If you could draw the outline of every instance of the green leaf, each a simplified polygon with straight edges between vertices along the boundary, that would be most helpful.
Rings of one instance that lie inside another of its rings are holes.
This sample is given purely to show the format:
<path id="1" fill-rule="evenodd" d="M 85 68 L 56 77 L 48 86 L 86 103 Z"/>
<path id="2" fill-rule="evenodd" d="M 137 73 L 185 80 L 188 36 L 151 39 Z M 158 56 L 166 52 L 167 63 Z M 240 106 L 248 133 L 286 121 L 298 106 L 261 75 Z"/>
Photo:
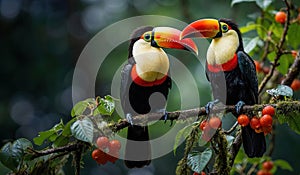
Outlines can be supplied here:
<path id="1" fill-rule="evenodd" d="M 281 123 L 279 124 L 287 123 L 292 130 L 298 134 L 300 134 L 300 113 L 293 111 L 295 112 L 291 112 L 287 114 L 283 114 L 277 115 L 278 119 L 278 121 Z"/>
<path id="2" fill-rule="evenodd" d="M 193 128 L 191 125 L 187 125 L 189 126 L 186 126 L 180 130 L 177 134 L 175 138 L 175 142 L 173 148 L 174 155 L 176 155 L 176 151 L 182 138 L 185 139 L 186 139 L 187 135 L 188 137 Z"/>
<path id="3" fill-rule="evenodd" d="M 271 21 L 264 19 L 266 18 L 258 17 L 256 22 L 258 26 L 256 29 L 257 31 L 258 36 L 262 39 L 264 40 L 266 38 L 268 31 L 268 29 L 272 23 L 269 22 Z"/>
<path id="4" fill-rule="evenodd" d="M 92 121 L 88 118 L 87 117 L 81 120 L 78 120 L 71 125 L 71 131 L 74 137 L 80 140 L 87 142 L 92 143 L 93 139 L 93 131 L 94 127 Z"/>
<path id="5" fill-rule="evenodd" d="M 188 155 L 188 163 L 187 161 L 188 166 L 192 169 L 192 171 L 200 173 L 203 170 L 210 160 L 212 156 L 212 150 L 210 148 L 206 148 L 203 152 L 194 152 Z"/>
<path id="6" fill-rule="evenodd" d="M 105 97 L 100 99 L 98 107 L 95 109 L 93 114 L 94 116 L 99 115 L 112 115 L 112 114 L 114 111 L 115 107 L 115 103 L 112 97 L 110 96 L 105 96 Z"/>
<path id="7" fill-rule="evenodd" d="M 284 170 L 294 171 L 293 170 L 293 169 L 290 164 L 286 161 L 284 160 L 279 159 L 274 161 L 273 160 L 274 165 L 275 165 L 279 167 Z"/>
<path id="8" fill-rule="evenodd" d="M 276 23 L 274 22 L 270 27 L 270 29 L 269 30 L 273 32 L 273 33 L 277 38 L 281 38 L 283 32 L 283 28 L 281 24 L 280 23 Z"/>
<path id="9" fill-rule="evenodd" d="M 253 30 L 257 30 L 256 29 L 259 25 L 252 22 L 249 23 L 245 26 L 239 28 L 241 33 L 243 34 L 249 32 Z"/>
<path id="10" fill-rule="evenodd" d="M 79 102 L 75 105 L 71 111 L 71 116 L 74 117 L 80 115 L 84 114 L 83 113 L 89 105 L 89 103 L 85 101 L 81 101 Z"/>
<path id="11" fill-rule="evenodd" d="M 70 120 L 65 126 L 61 134 L 66 137 L 73 135 L 72 134 L 71 130 L 71 126 L 77 119 L 78 118 L 74 118 Z"/>
<path id="12" fill-rule="evenodd" d="M 274 61 L 276 56 L 276 52 L 274 51 L 273 51 L 267 55 L 267 57 L 269 60 L 269 61 L 273 62 Z"/>
<path id="13" fill-rule="evenodd" d="M 300 39 L 300 25 L 298 23 L 293 23 L 295 24 L 291 24 L 289 27 L 288 34 L 287 32 L 288 38 L 288 42 L 295 50 L 299 48 L 300 42 L 299 37 Z"/>
<path id="14" fill-rule="evenodd" d="M 8 143 L 6 144 L 1 148 L 0 155 L 0 159 L 1 163 L 10 169 L 14 171 L 16 171 L 20 161 L 20 158 L 15 155 L 14 154 L 12 150 L 12 143 Z"/>
<path id="15" fill-rule="evenodd" d="M 62 135 L 60 135 L 54 140 L 56 141 L 54 141 L 52 146 L 55 147 L 59 147 L 64 146 L 69 143 L 69 138 L 71 137 L 66 137 Z"/>
<path id="16" fill-rule="evenodd" d="M 62 120 L 61 119 L 60 123 L 56 124 L 54 127 L 49 130 L 40 132 L 39 133 L 38 137 L 35 137 L 33 140 L 35 144 L 39 146 L 43 144 L 45 140 L 50 139 L 48 140 L 53 141 L 60 135 L 57 133 L 61 132 L 64 128 L 64 125 Z"/>
<path id="17" fill-rule="evenodd" d="M 286 55 L 282 55 L 278 63 L 279 63 L 279 67 L 278 65 L 277 69 L 281 74 L 285 75 L 288 71 L 290 65 L 290 63 L 291 65 L 294 60 L 291 54 L 284 54 Z"/>
<path id="18" fill-rule="evenodd" d="M 28 147 L 32 147 L 32 143 L 28 140 L 24 138 L 19 138 L 21 139 L 18 139 L 12 143 L 8 143 L 4 145 L 1 149 L 0 154 L 0 160 L 2 163 L 4 165 L 10 169 L 14 171 L 16 171 L 19 166 L 20 163 L 23 158 L 25 151 Z"/>
<path id="19" fill-rule="evenodd" d="M 261 9 L 266 10 L 273 1 L 271 0 L 256 0 L 256 3 Z"/>
<path id="20" fill-rule="evenodd" d="M 232 0 L 231 5 L 232 6 L 235 4 L 245 2 L 255 2 L 255 0 Z"/>
<path id="21" fill-rule="evenodd" d="M 255 37 L 251 39 L 249 39 L 245 38 L 244 41 L 244 47 L 245 45 L 244 49 L 246 53 L 248 53 L 252 51 L 257 45 L 257 44 L 259 41 L 260 40 L 259 37 Z"/>

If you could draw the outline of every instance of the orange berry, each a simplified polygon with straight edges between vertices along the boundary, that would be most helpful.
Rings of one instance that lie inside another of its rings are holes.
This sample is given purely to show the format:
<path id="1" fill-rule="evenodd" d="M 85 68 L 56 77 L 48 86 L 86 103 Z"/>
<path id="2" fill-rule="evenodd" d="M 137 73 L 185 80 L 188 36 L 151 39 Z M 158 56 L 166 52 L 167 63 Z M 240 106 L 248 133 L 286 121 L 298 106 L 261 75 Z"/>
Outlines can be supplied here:
<path id="1" fill-rule="evenodd" d="M 203 120 L 200 124 L 200 126 L 199 126 L 202 131 L 204 130 L 207 125 L 207 120 Z"/>
<path id="2" fill-rule="evenodd" d="M 107 163 L 108 159 L 107 158 L 107 154 L 99 149 L 95 149 L 92 153 L 92 158 L 99 164 L 103 164 Z"/>
<path id="3" fill-rule="evenodd" d="M 262 166 L 264 167 L 262 168 L 266 170 L 269 171 L 273 168 L 274 164 L 272 161 L 267 161 L 265 162 L 264 162 Z"/>
<path id="4" fill-rule="evenodd" d="M 216 129 L 220 128 L 222 123 L 219 117 L 211 117 L 209 120 L 209 124 L 211 128 Z"/>
<path id="5" fill-rule="evenodd" d="M 251 120 L 250 121 L 250 127 L 255 130 L 256 129 L 260 128 L 260 123 L 259 118 L 258 118 L 254 116 L 254 118 L 253 116 Z"/>
<path id="6" fill-rule="evenodd" d="M 268 127 L 272 126 L 272 122 L 273 120 L 271 115 L 267 114 L 264 115 L 259 119 L 261 127 L 264 127 L 262 128 L 267 127 Z"/>
<path id="7" fill-rule="evenodd" d="M 268 114 L 272 116 L 276 115 L 275 114 L 275 108 L 273 106 L 269 105 L 267 106 L 265 106 L 262 111 L 262 115 Z"/>
<path id="8" fill-rule="evenodd" d="M 97 145 L 99 149 L 103 150 L 107 148 L 109 145 L 109 139 L 107 137 L 101 136 L 103 137 L 99 137 L 96 142 Z"/>
<path id="9" fill-rule="evenodd" d="M 299 53 L 295 50 L 292 50 L 291 53 L 294 59 L 295 58 L 296 58 L 298 54 Z M 299 15 L 300 15 L 300 14 L 299 13 Z"/>
<path id="10" fill-rule="evenodd" d="M 298 91 L 300 88 L 300 80 L 298 79 L 294 79 L 291 85 L 291 87 L 294 91 Z"/>
<path id="11" fill-rule="evenodd" d="M 109 151 L 115 152 L 120 150 L 121 146 L 121 145 L 120 141 L 116 140 L 111 140 L 109 143 Z"/>
<path id="12" fill-rule="evenodd" d="M 287 16 L 285 12 L 281 11 L 280 11 L 276 13 L 275 17 L 275 21 L 280 23 L 283 24 L 285 23 Z"/>
<path id="13" fill-rule="evenodd" d="M 250 121 L 247 115 L 242 114 L 238 116 L 240 117 L 237 118 L 238 123 L 243 127 L 247 126 L 250 122 Z"/>
<path id="14" fill-rule="evenodd" d="M 262 70 L 261 66 L 259 61 L 255 60 L 254 61 L 256 69 L 257 72 L 261 72 Z"/>

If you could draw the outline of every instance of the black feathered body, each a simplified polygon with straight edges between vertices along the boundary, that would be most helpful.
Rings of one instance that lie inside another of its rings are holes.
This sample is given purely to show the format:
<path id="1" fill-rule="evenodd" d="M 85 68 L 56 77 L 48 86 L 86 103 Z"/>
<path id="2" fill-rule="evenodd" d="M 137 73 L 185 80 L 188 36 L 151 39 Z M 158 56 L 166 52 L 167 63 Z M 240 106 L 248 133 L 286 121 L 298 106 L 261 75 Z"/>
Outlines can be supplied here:
<path id="1" fill-rule="evenodd" d="M 133 33 L 128 52 L 128 63 L 124 65 L 121 74 L 121 88 L 120 92 L 121 104 L 125 115 L 129 113 L 132 117 L 141 114 L 146 114 L 150 112 L 157 112 L 158 110 L 165 109 L 166 105 L 167 96 L 171 87 L 171 80 L 169 76 L 165 79 L 165 81 L 158 85 L 148 86 L 142 86 L 132 80 L 131 73 L 133 68 L 136 63 L 133 54 L 133 46 L 136 41 L 140 39 L 140 36 L 144 33 L 148 31 L 152 31 L 153 27 L 143 27 L 136 29 Z M 149 165 L 151 161 L 151 146 L 149 140 L 148 126 L 135 125 L 134 123 L 130 126 L 128 128 L 127 138 L 128 140 L 126 144 L 125 155 L 125 163 L 128 168 L 140 168 L 146 165 Z M 160 95 L 156 97 L 155 93 L 159 93 Z M 138 141 L 140 142 L 133 142 Z"/>
<path id="2" fill-rule="evenodd" d="M 233 70 L 229 71 L 211 72 L 207 69 L 207 77 L 211 84 L 214 98 L 219 100 L 223 103 L 227 105 L 236 105 L 240 101 L 246 102 L 244 104 L 251 105 L 256 104 L 258 99 L 258 83 L 256 73 L 255 65 L 252 59 L 243 51 L 238 51 L 237 54 L 238 60 L 238 64 Z M 242 133 L 243 143 L 246 154 L 250 157 L 261 157 L 264 153 L 266 149 L 264 134 L 262 133 L 256 133 L 249 125 L 242 128 Z"/>

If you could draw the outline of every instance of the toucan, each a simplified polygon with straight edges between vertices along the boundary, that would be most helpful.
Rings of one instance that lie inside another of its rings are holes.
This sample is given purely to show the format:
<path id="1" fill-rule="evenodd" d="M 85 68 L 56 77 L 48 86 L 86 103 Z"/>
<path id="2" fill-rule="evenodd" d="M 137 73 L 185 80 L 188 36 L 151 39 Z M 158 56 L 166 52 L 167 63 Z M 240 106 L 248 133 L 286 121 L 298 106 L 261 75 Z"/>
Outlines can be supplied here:
<path id="1" fill-rule="evenodd" d="M 183 29 L 181 33 L 181 38 L 190 38 L 194 37 L 207 38 L 213 39 L 212 40 L 207 51 L 206 66 L 206 75 L 211 84 L 213 96 L 215 101 L 210 102 L 206 105 L 207 113 L 209 113 L 214 104 L 218 102 L 229 105 L 235 105 L 236 112 L 234 116 L 238 116 L 241 112 L 242 108 L 245 104 L 250 105 L 257 104 L 258 100 L 258 83 L 254 61 L 244 50 L 241 33 L 236 24 L 231 19 L 200 19 L 190 24 Z M 266 150 L 266 145 L 265 138 L 263 133 L 256 133 L 249 125 L 242 128 L 243 147 L 248 157 L 261 157 Z"/>
<path id="2" fill-rule="evenodd" d="M 180 40 L 180 32 L 182 31 L 169 27 L 158 27 L 144 26 L 139 28 L 138 28 L 132 33 L 128 51 L 128 61 L 124 66 L 121 72 L 121 83 L 120 96 L 122 108 L 127 119 L 131 124 L 128 128 L 126 148 L 125 149 L 125 165 L 129 168 L 140 168 L 150 164 L 151 160 L 151 152 L 148 129 L 147 125 L 139 125 L 134 123 L 132 116 L 142 114 L 146 114 L 150 112 L 156 112 L 165 111 L 167 97 L 172 84 L 172 83 L 169 73 L 169 59 L 167 53 L 161 48 L 181 49 L 190 51 L 196 54 L 198 53 L 196 45 L 190 38 Z"/>

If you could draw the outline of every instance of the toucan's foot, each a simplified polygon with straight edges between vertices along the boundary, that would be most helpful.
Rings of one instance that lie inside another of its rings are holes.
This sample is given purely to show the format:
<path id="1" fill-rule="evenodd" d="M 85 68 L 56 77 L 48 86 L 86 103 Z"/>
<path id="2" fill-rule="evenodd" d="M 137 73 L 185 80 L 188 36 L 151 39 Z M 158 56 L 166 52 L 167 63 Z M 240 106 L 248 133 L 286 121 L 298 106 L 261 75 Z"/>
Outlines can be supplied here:
<path id="1" fill-rule="evenodd" d="M 163 114 L 164 123 L 166 123 L 168 119 L 168 113 L 166 109 L 162 109 L 158 110 L 158 112 L 162 112 Z M 172 120 L 171 123 L 171 127 L 173 123 L 173 122 Z"/>
<path id="2" fill-rule="evenodd" d="M 244 107 L 245 103 L 244 101 L 239 101 L 235 106 L 236 113 L 239 115 L 239 113 L 240 115 L 243 109 L 243 105 Z"/>
<path id="3" fill-rule="evenodd" d="M 205 106 L 206 114 L 208 115 L 210 113 L 216 103 L 217 104 L 219 101 L 219 99 L 216 99 L 216 100 L 208 102 Z"/>
<path id="4" fill-rule="evenodd" d="M 133 125 L 133 121 L 132 116 L 130 113 L 127 113 L 126 116 L 126 120 L 132 125 Z"/>

